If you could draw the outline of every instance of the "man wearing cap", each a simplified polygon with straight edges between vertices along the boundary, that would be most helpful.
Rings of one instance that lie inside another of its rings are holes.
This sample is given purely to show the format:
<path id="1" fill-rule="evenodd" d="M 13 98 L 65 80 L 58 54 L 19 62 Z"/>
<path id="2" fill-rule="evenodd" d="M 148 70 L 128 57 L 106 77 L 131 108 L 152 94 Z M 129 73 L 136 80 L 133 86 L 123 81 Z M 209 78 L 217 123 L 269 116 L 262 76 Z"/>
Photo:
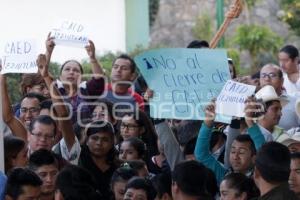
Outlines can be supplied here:
<path id="1" fill-rule="evenodd" d="M 298 132 L 292 135 L 284 134 L 283 134 L 278 138 L 278 142 L 279 142 L 288 147 L 291 153 L 293 153 L 300 152 L 300 133 Z"/>
<path id="2" fill-rule="evenodd" d="M 255 94 L 255 98 L 248 98 L 246 105 L 245 111 L 246 117 L 246 122 L 248 127 L 248 133 L 252 139 L 255 143 L 256 149 L 259 149 L 262 144 L 266 142 L 277 141 L 278 139 L 285 131 L 281 128 L 277 126 L 278 123 L 282 114 L 281 111 L 282 107 L 287 103 L 286 99 L 280 96 L 278 96 L 273 87 L 269 85 L 267 85 L 262 88 Z M 254 109 L 257 109 L 257 105 L 261 105 L 259 109 L 259 113 L 254 113 Z"/>
<path id="3" fill-rule="evenodd" d="M 284 96 L 286 92 L 283 88 L 283 84 L 284 80 L 283 78 L 283 74 L 281 70 L 277 65 L 273 64 L 268 64 L 264 66 L 263 66 L 260 72 L 260 83 L 261 87 L 268 85 L 269 85 L 273 86 L 278 96 Z M 300 120 L 296 113 L 296 101 L 295 97 L 290 96 L 286 96 L 289 102 L 282 108 L 282 116 L 278 124 L 281 127 L 287 131 L 288 130 L 294 127 L 298 127 L 300 124 Z"/>

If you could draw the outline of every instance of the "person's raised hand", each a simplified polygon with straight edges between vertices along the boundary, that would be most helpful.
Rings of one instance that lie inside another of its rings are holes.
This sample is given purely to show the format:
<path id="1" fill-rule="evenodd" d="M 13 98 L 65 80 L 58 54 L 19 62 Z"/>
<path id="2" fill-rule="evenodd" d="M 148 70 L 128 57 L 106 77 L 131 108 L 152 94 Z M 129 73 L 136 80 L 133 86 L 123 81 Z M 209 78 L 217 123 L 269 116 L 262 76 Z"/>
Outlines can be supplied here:
<path id="1" fill-rule="evenodd" d="M 49 76 L 48 67 L 49 69 L 48 64 L 45 54 L 44 56 L 44 54 L 40 54 L 37 59 L 36 62 L 36 63 L 38 67 L 39 72 L 43 78 L 45 78 Z"/>
<path id="2" fill-rule="evenodd" d="M 51 33 L 49 33 L 47 37 L 46 44 L 46 49 L 47 53 L 51 55 L 54 49 L 55 45 L 54 39 L 56 38 L 52 37 L 51 38 Z"/>
<path id="3" fill-rule="evenodd" d="M 96 60 L 95 50 L 95 46 L 93 42 L 94 41 L 89 40 L 88 42 L 89 44 L 85 46 L 85 48 L 89 57 L 91 60 L 91 61 Z"/>
<path id="4" fill-rule="evenodd" d="M 207 125 L 205 126 L 212 127 L 216 116 L 215 108 L 216 108 L 215 102 L 216 100 L 214 99 L 206 106 L 205 111 L 205 118 L 204 123 Z"/>

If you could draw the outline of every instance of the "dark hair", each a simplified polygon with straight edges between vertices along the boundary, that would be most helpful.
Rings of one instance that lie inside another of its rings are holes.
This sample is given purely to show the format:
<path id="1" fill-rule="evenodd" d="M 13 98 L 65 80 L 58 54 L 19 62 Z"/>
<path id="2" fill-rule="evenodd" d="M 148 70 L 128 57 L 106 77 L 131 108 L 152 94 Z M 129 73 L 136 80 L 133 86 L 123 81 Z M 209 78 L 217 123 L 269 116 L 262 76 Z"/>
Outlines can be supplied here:
<path id="1" fill-rule="evenodd" d="M 205 197 L 210 196 L 208 192 L 207 191 L 207 185 L 208 175 L 207 168 L 202 164 L 196 161 L 192 160 L 193 161 L 187 161 L 180 163 L 176 165 L 172 174 L 172 179 L 183 193 L 189 196 Z"/>
<path id="2" fill-rule="evenodd" d="M 59 168 L 58 163 L 58 161 L 54 152 L 45 149 L 41 149 L 34 152 L 30 155 L 29 160 L 28 166 L 31 170 L 35 171 L 40 167 L 44 166 L 45 165 L 55 165 L 55 167 Z"/>
<path id="3" fill-rule="evenodd" d="M 56 123 L 50 116 L 46 115 L 39 115 L 39 116 L 33 119 L 30 124 L 28 129 L 30 133 L 31 131 L 32 133 L 35 123 L 39 123 L 47 125 L 53 125 L 54 127 L 53 135 L 57 134 L 56 133 L 57 127 Z"/>
<path id="4" fill-rule="evenodd" d="M 207 41 L 203 40 L 194 40 L 188 44 L 187 48 L 209 48 L 209 43 Z"/>
<path id="5" fill-rule="evenodd" d="M 137 171 L 143 169 L 146 165 L 146 163 L 144 161 L 140 160 L 133 160 L 131 161 L 126 161 L 127 165 L 128 163 L 130 168 L 131 167 L 133 169 Z"/>
<path id="6" fill-rule="evenodd" d="M 40 94 L 31 92 L 26 94 L 21 98 L 21 102 L 26 98 L 36 98 L 39 102 L 40 103 L 45 100 L 48 99 Z"/>
<path id="7" fill-rule="evenodd" d="M 128 142 L 130 146 L 131 146 L 137 151 L 139 159 L 144 159 L 144 158 L 146 154 L 146 146 L 144 142 L 138 138 L 134 137 L 130 137 L 129 139 L 128 137 L 128 140 L 122 142 L 120 146 L 119 144 L 119 150 L 120 152 L 122 143 L 127 142 Z"/>
<path id="8" fill-rule="evenodd" d="M 14 168 L 16 169 L 12 170 L 8 177 L 7 183 L 6 186 L 6 195 L 9 195 L 13 200 L 17 200 L 20 195 L 24 192 L 23 190 L 23 186 L 28 186 L 39 187 L 42 185 L 42 181 L 41 180 L 35 173 L 28 169 L 24 168 Z"/>
<path id="9" fill-rule="evenodd" d="M 140 138 L 146 145 L 147 147 L 147 154 L 150 155 L 155 155 L 158 153 L 157 140 L 157 135 L 154 127 L 152 122 L 145 112 L 140 110 L 136 111 L 138 112 L 128 112 L 124 113 L 123 117 L 128 116 L 132 117 L 136 122 L 139 126 L 144 127 L 144 134 L 143 132 Z M 121 124 L 122 123 L 118 124 L 121 125 Z"/>
<path id="10" fill-rule="evenodd" d="M 126 182 L 130 179 L 135 176 L 138 176 L 137 171 L 136 171 L 133 169 L 129 167 L 121 167 L 117 169 L 116 169 L 113 174 L 111 180 L 111 188 L 113 189 L 114 184 L 117 182 Z"/>
<path id="11" fill-rule="evenodd" d="M 291 160 L 298 159 L 300 159 L 300 152 L 294 152 L 296 153 L 292 153 L 291 156 Z"/>
<path id="12" fill-rule="evenodd" d="M 41 110 L 42 109 L 46 109 L 50 110 L 53 103 L 52 104 L 52 100 L 48 99 L 43 101 L 40 103 Z"/>
<path id="13" fill-rule="evenodd" d="M 84 137 L 85 137 L 85 129 L 88 124 L 92 122 L 92 119 L 86 118 L 88 119 L 84 119 L 80 122 L 81 123 L 77 122 L 73 124 L 73 129 L 76 136 L 79 141 Z"/>
<path id="14" fill-rule="evenodd" d="M 284 52 L 284 53 L 288 54 L 289 58 L 291 58 L 293 60 L 297 57 L 299 56 L 299 52 L 297 48 L 295 46 L 291 45 L 288 45 L 284 46 L 281 50 L 280 48 L 280 52 Z"/>
<path id="15" fill-rule="evenodd" d="M 260 71 L 257 72 L 251 75 L 251 79 L 259 79 L 260 77 Z"/>
<path id="16" fill-rule="evenodd" d="M 196 137 L 198 135 L 202 122 L 203 121 L 197 120 L 187 120 L 180 122 L 180 123 L 177 128 L 177 133 L 179 144 L 183 146 L 192 138 Z"/>
<path id="17" fill-rule="evenodd" d="M 81 75 L 82 73 L 83 75 L 83 68 L 81 64 L 79 62 L 75 60 L 69 60 L 65 61 L 62 65 L 60 69 L 60 75 L 62 73 L 63 69 L 67 63 L 72 62 L 76 63 L 80 68 Z"/>
<path id="18" fill-rule="evenodd" d="M 117 59 L 123 59 L 128 60 L 130 61 L 130 65 L 131 71 L 133 74 L 136 70 L 136 63 L 134 61 L 129 55 L 125 54 L 122 54 L 115 58 L 114 62 L 113 60 L 113 65 L 114 65 Z"/>
<path id="19" fill-rule="evenodd" d="M 233 61 L 228 59 L 228 65 L 229 63 L 232 67 L 233 75 L 232 79 L 236 78 L 237 76 L 236 68 L 233 62 Z"/>
<path id="20" fill-rule="evenodd" d="M 249 178 L 245 175 L 241 173 L 231 173 L 227 175 L 226 175 L 223 180 L 222 182 L 226 180 L 227 186 L 231 189 L 237 190 L 236 191 L 235 197 L 240 197 L 240 196 L 244 191 L 247 195 L 247 199 L 251 199 L 259 196 L 259 191 L 254 182 L 253 179 Z"/>
<path id="21" fill-rule="evenodd" d="M 104 121 L 100 120 L 96 120 L 98 121 L 94 121 L 86 125 L 85 134 L 87 137 L 86 136 L 86 141 L 88 140 L 89 136 L 90 136 L 97 133 L 109 133 L 111 138 L 112 143 L 114 143 L 114 130 L 113 125 L 109 122 Z M 116 163 L 117 162 L 116 157 L 117 159 L 117 151 L 113 144 L 112 147 L 109 151 L 106 156 L 106 161 L 110 164 Z M 89 148 L 88 146 L 87 148 Z"/>
<path id="22" fill-rule="evenodd" d="M 99 99 L 94 102 L 95 104 L 95 106 L 93 110 L 94 112 L 94 109 L 98 106 L 105 106 L 105 107 L 107 110 L 107 112 L 112 119 L 114 119 L 113 107 L 113 103 L 110 101 L 106 99 Z"/>
<path id="23" fill-rule="evenodd" d="M 271 106 L 276 102 L 280 103 L 280 101 L 278 100 L 273 100 L 265 102 L 265 111 L 267 111 L 270 106 Z"/>
<path id="24" fill-rule="evenodd" d="M 28 87 L 32 87 L 36 85 L 45 84 L 43 77 L 38 73 L 32 73 L 28 74 L 24 74 L 22 75 L 22 79 L 20 85 L 21 83 L 21 91 L 22 95 L 24 95 L 28 92 L 26 90 L 27 88 Z"/>
<path id="25" fill-rule="evenodd" d="M 185 144 L 183 152 L 185 156 L 187 155 L 194 154 L 196 144 L 197 138 L 198 137 L 194 137 L 191 139 Z"/>
<path id="26" fill-rule="evenodd" d="M 95 121 L 90 122 L 92 123 L 87 124 L 86 132 L 85 132 L 87 137 L 89 137 L 91 135 L 101 132 L 105 132 L 110 133 L 110 134 L 113 139 L 115 132 L 113 126 L 110 122 L 108 122 L 101 120 L 97 120 Z"/>
<path id="27" fill-rule="evenodd" d="M 152 182 L 157 192 L 157 195 L 160 199 L 166 193 L 170 196 L 172 196 L 171 189 L 172 182 L 171 173 L 160 173 L 162 174 L 158 174 L 151 179 Z"/>
<path id="28" fill-rule="evenodd" d="M 154 200 L 156 196 L 156 191 L 151 181 L 150 180 L 139 177 L 132 177 L 134 178 L 130 179 L 126 186 L 125 192 L 126 191 L 131 188 L 137 189 L 141 189 L 145 191 L 147 196 L 147 200 Z"/>
<path id="29" fill-rule="evenodd" d="M 233 140 L 235 140 L 241 143 L 248 143 L 250 144 L 250 148 L 251 154 L 252 156 L 256 154 L 256 148 L 254 143 L 250 136 L 246 134 L 241 134 L 243 135 L 239 135 Z"/>
<path id="30" fill-rule="evenodd" d="M 60 191 L 62 195 L 65 200 L 94 200 L 101 199 L 100 195 L 97 191 L 95 187 L 95 181 L 91 174 L 85 169 L 74 165 L 67 165 L 58 175 L 56 181 L 56 188 Z"/>
<path id="31" fill-rule="evenodd" d="M 289 177 L 290 171 L 290 153 L 287 147 L 277 142 L 268 142 L 263 145 L 258 152 L 256 158 L 255 165 L 257 169 L 260 173 L 262 178 L 266 181 L 272 184 L 272 183 L 276 183 L 287 182 Z"/>
<path id="32" fill-rule="evenodd" d="M 11 135 L 4 137 L 4 146 L 5 168 L 5 172 L 8 173 L 10 169 L 11 169 L 15 166 L 12 165 L 12 159 L 15 159 L 20 151 L 25 147 L 25 141 L 18 137 Z"/>

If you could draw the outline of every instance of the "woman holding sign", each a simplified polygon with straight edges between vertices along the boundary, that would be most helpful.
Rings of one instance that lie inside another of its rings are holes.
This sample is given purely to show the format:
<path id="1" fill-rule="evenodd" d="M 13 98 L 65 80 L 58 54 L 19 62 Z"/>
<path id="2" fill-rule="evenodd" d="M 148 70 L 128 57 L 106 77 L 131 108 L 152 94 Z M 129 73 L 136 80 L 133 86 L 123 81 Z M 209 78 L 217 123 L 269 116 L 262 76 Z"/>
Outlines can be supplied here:
<path id="1" fill-rule="evenodd" d="M 89 44 L 85 48 L 89 57 L 92 68 L 92 72 L 91 79 L 85 82 L 81 82 L 81 77 L 83 74 L 83 69 L 81 65 L 78 61 L 74 60 L 69 60 L 64 63 L 61 67 L 59 80 L 55 81 L 61 93 L 65 97 L 65 101 L 68 102 L 73 111 L 71 114 L 73 123 L 77 122 L 77 121 L 88 117 L 92 110 L 87 103 L 98 98 L 104 90 L 104 86 L 105 82 L 103 77 L 104 73 L 103 69 L 99 63 L 96 58 L 95 51 L 95 46 L 93 42 L 89 39 Z M 51 56 L 55 46 L 54 38 L 49 35 L 46 42 L 46 53 L 47 61 L 50 62 Z M 51 87 L 50 90 L 51 93 Z"/>

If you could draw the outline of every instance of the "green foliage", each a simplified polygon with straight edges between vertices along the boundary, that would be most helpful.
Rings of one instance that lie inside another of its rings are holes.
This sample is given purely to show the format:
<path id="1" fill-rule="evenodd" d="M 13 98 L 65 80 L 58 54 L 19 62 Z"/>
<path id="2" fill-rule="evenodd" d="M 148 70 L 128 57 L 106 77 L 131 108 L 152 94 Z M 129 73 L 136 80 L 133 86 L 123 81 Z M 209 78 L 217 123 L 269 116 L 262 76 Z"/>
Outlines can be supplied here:
<path id="1" fill-rule="evenodd" d="M 300 16 L 300 0 L 281 0 L 281 7 L 282 7 L 284 11 L 282 17 L 281 15 L 281 20 L 289 24 L 290 28 L 294 31 L 296 35 L 300 36 L 300 20 L 299 22 Z"/>
<path id="2" fill-rule="evenodd" d="M 204 13 L 204 14 L 198 16 L 195 26 L 192 29 L 193 36 L 197 39 L 202 40 L 210 41 L 212 39 L 213 35 L 214 28 L 213 27 L 213 22 L 211 17 L 208 13 Z"/>
<path id="3" fill-rule="evenodd" d="M 97 60 L 101 63 L 101 65 L 105 71 L 108 76 L 110 75 L 111 71 L 112 63 L 113 61 L 117 56 L 118 55 L 111 52 L 106 52 L 105 54 L 101 56 L 97 56 Z M 83 68 L 84 73 L 87 74 L 91 74 L 92 72 L 92 67 L 88 59 L 83 59 L 81 63 Z"/>
<path id="4" fill-rule="evenodd" d="M 7 74 L 7 87 L 10 99 L 12 103 L 13 104 L 18 103 L 21 98 L 21 91 L 20 86 L 21 78 L 21 74 Z"/>
<path id="5" fill-rule="evenodd" d="M 251 24 L 252 25 L 242 25 L 238 27 L 233 39 L 233 43 L 237 45 L 240 50 L 248 50 L 251 56 L 253 62 L 251 67 L 253 71 L 256 71 L 259 62 L 258 61 L 258 55 L 262 54 L 267 52 L 273 54 L 274 58 L 283 42 L 281 37 L 280 37 L 275 33 L 271 31 L 268 27 Z"/>
<path id="6" fill-rule="evenodd" d="M 230 57 L 233 61 L 237 74 L 239 74 L 240 70 L 240 57 L 239 52 L 235 49 L 227 49 L 227 55 L 229 59 Z"/>

